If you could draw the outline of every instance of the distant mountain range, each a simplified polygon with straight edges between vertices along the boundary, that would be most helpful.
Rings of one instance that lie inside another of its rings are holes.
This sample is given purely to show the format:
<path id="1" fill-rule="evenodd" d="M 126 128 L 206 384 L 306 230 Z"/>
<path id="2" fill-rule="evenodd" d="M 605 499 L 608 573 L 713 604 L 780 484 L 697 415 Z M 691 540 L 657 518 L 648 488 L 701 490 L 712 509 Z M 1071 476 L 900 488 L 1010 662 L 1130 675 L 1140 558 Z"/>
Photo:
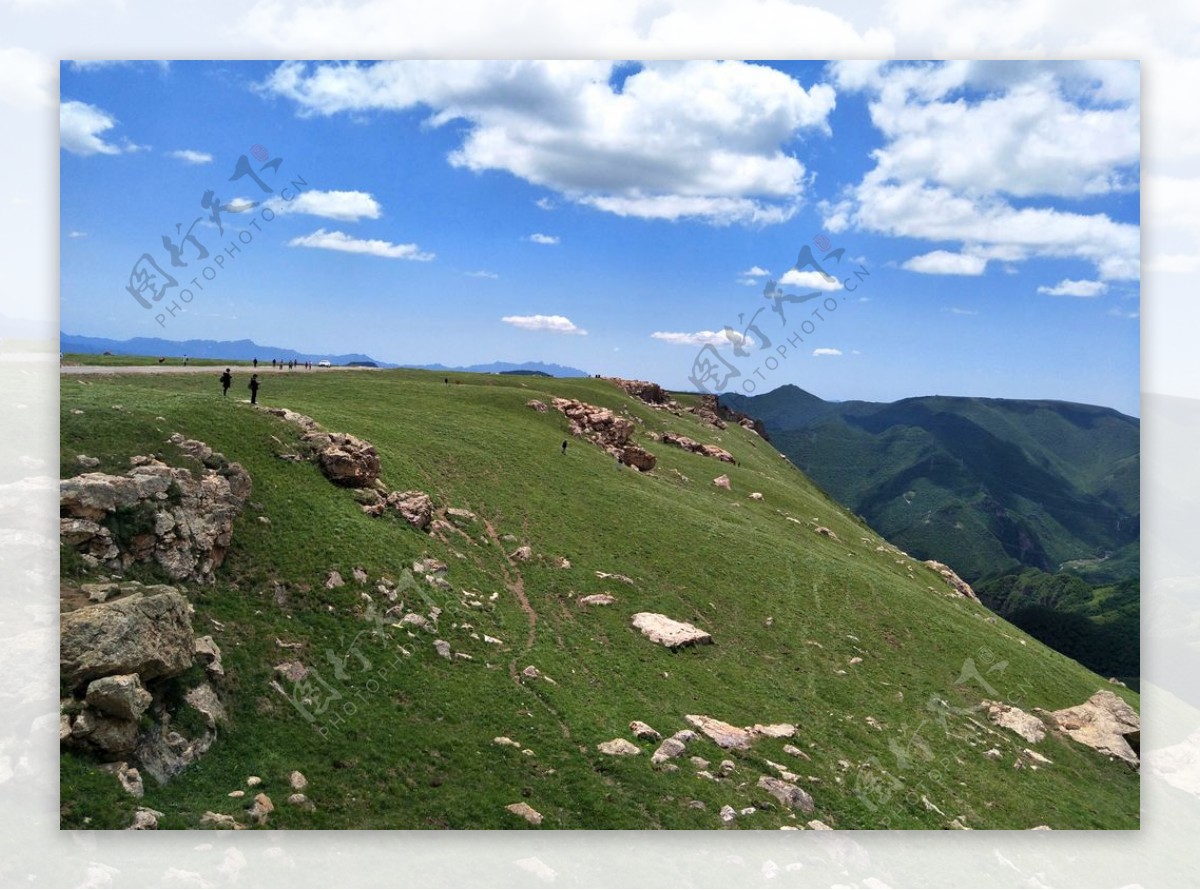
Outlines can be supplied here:
<path id="1" fill-rule="evenodd" d="M 912 398 L 893 403 L 829 402 L 792 385 L 758 396 L 724 395 L 723 404 L 763 420 L 774 444 L 821 487 L 866 520 L 876 530 L 915 557 L 944 561 L 972 583 L 984 604 L 1029 633 L 1084 665 L 1136 687 L 1139 671 L 1140 421 L 1111 409 L 1065 402 L 943 397 Z"/>
<path id="2" fill-rule="evenodd" d="M 326 360 L 336 365 L 370 363 L 387 368 L 404 367 L 436 371 L 490 373 L 514 373 L 525 371 L 556 377 L 585 377 L 590 375 L 581 370 L 561 365 L 538 362 L 498 362 L 461 367 L 451 367 L 440 364 L 426 365 L 396 364 L 382 361 L 363 354 L 326 354 L 310 353 L 282 347 L 261 345 L 251 340 L 224 341 L 199 339 L 180 341 L 143 337 L 121 340 L 60 333 L 60 348 L 65 353 L 133 355 L 141 356 L 210 358 L 248 361 L 257 358 L 264 363 L 273 358 L 317 362 Z"/>
<path id="3" fill-rule="evenodd" d="M 790 384 L 760 396 L 724 395 L 721 402 L 762 420 L 777 447 L 835 498 L 850 507 L 887 538 L 913 554 L 944 561 L 970 581 L 1030 567 L 1051 572 L 1067 567 L 1079 568 L 1081 574 L 1115 559 L 1136 576 L 1139 533 L 1140 420 L 1106 408 L 1064 402 L 930 396 L 889 403 L 829 402 Z M 1123 570 L 1107 581 L 1131 575 Z"/>

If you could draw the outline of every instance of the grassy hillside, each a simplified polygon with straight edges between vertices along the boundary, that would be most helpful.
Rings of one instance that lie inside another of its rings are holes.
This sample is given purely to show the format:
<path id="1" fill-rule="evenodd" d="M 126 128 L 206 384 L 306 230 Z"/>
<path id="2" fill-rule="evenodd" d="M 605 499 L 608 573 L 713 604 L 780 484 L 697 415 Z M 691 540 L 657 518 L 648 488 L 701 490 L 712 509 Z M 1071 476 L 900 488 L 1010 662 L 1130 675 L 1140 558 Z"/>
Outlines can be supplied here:
<path id="1" fill-rule="evenodd" d="M 144 805 L 163 812 L 162 828 L 195 828 L 206 810 L 240 815 L 241 803 L 226 796 L 256 774 L 277 803 L 271 828 L 529 828 L 504 807 L 523 800 L 545 816 L 542 828 L 777 828 L 817 818 L 835 828 L 945 828 L 955 818 L 973 828 L 1137 828 L 1138 775 L 1123 765 L 1053 735 L 1035 747 L 1054 763 L 1035 770 L 1012 766 L 1028 743 L 974 711 L 984 697 L 1052 710 L 1080 703 L 1106 683 L 971 601 L 951 597 L 941 577 L 893 550 L 758 437 L 734 425 L 723 431 L 637 403 L 607 381 L 457 374 L 463 385 L 445 385 L 437 373 L 390 371 L 268 376 L 259 400 L 311 415 L 327 429 L 351 433 L 375 444 L 390 488 L 427 490 L 439 508 L 467 508 L 479 518 L 441 540 L 397 521 L 365 517 L 350 491 L 330 485 L 312 464 L 279 458 L 295 449 L 298 430 L 235 399 L 222 400 L 215 380 L 188 375 L 64 378 L 62 385 L 62 475 L 75 475 L 80 452 L 100 459 L 99 471 L 124 472 L 132 455 L 157 451 L 170 463 L 188 465 L 166 440 L 173 431 L 202 440 L 247 468 L 255 486 L 215 585 L 189 588 L 197 633 L 212 633 L 224 654 L 230 723 L 209 754 L 165 787 L 148 781 Z M 675 773 L 650 767 L 651 742 L 636 757 L 611 757 L 595 749 L 640 719 L 667 735 L 687 727 L 686 714 L 705 714 L 736 724 L 794 722 L 796 739 L 761 738 L 748 752 L 725 752 L 704 738 L 690 744 Z M 528 399 L 579 398 L 638 419 L 637 440 L 659 457 L 655 471 L 639 475 L 581 439 L 560 454 L 566 418 L 525 408 Z M 400 582 L 407 566 L 424 556 L 448 563 L 449 592 L 421 582 L 403 597 L 416 608 L 442 607 L 438 635 L 471 660 L 439 658 L 431 634 L 397 629 L 373 620 L 388 604 L 374 588 L 380 577 Z M 62 757 L 63 827 L 125 827 L 135 804 L 78 754 Z M 340 698 L 312 721 L 269 686 L 275 664 L 296 658 L 317 669 Z M 710 631 L 716 644 L 672 653 L 647 641 L 629 622 L 636 611 L 660 612 Z M 813 816 L 792 815 L 756 786 L 769 760 L 789 767 L 816 802 Z M 669 430 L 730 450 L 736 467 L 649 440 L 648 432 Z M 281 804 L 292 769 L 308 776 L 312 812 Z M 323 582 L 333 568 L 349 580 L 357 566 L 370 581 L 327 590 Z M 617 597 L 613 606 L 580 606 L 577 598 L 604 591 Z M 726 824 L 717 815 L 723 805 L 757 810 Z M 535 559 L 520 564 L 505 557 L 520 544 L 531 545 Z M 65 581 L 84 580 L 71 553 L 64 553 Z M 520 677 L 529 664 L 554 681 Z M 687 758 L 710 760 L 708 779 Z M 725 779 L 717 767 L 726 758 L 736 765 Z M 520 747 L 494 745 L 497 736 L 513 738 Z M 711 485 L 724 472 L 732 490 Z M 596 572 L 628 575 L 630 585 Z M 244 395 L 244 372 L 231 392 Z M 1137 708 L 1137 694 L 1116 689 Z M 790 742 L 808 759 L 783 751 Z"/>

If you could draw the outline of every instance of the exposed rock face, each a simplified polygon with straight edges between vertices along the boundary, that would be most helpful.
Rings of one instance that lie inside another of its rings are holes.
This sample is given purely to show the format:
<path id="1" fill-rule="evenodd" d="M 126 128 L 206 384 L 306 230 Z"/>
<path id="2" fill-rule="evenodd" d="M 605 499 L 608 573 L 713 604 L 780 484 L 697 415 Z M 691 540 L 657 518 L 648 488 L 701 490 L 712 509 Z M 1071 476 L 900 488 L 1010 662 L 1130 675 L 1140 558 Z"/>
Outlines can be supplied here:
<path id="1" fill-rule="evenodd" d="M 677 649 L 684 646 L 703 644 L 711 644 L 713 640 L 710 634 L 688 623 L 676 621 L 658 613 L 641 612 L 632 616 L 632 625 L 652 641 L 671 649 Z"/>
<path id="2" fill-rule="evenodd" d="M 636 745 L 623 738 L 615 738 L 609 741 L 603 742 L 597 745 L 597 749 L 603 754 L 615 756 L 626 756 L 637 755 L 641 753 L 641 749 Z"/>
<path id="3" fill-rule="evenodd" d="M 136 593 L 122 599 L 89 606 L 63 614 L 60 621 L 60 659 L 62 680 L 76 687 L 87 681 L 112 675 L 139 674 L 143 681 L 180 674 L 191 665 L 194 636 L 190 620 L 190 606 L 185 597 L 175 591 L 148 596 Z"/>
<path id="4" fill-rule="evenodd" d="M 1045 737 L 1045 726 L 1041 720 L 1034 716 L 1023 711 L 1017 707 L 997 702 L 984 701 L 983 704 L 987 707 L 989 719 L 995 724 L 1013 731 L 1030 743 L 1040 742 Z"/>
<path id="5" fill-rule="evenodd" d="M 85 698 L 87 705 L 108 716 L 121 720 L 135 721 L 140 718 L 152 701 L 152 695 L 142 685 L 141 678 L 136 674 L 105 676 L 91 682 L 88 686 Z"/>
<path id="6" fill-rule="evenodd" d="M 1081 705 L 1053 712 L 1048 717 L 1057 727 L 1077 742 L 1109 755 L 1117 757 L 1135 767 L 1139 765 L 1139 756 L 1133 745 L 1140 745 L 1140 717 L 1134 709 L 1111 691 L 1101 689 Z"/>
<path id="7" fill-rule="evenodd" d="M 137 745 L 139 728 L 137 721 L 111 717 L 91 708 L 85 708 L 72 723 L 71 737 L 73 741 L 89 743 L 105 755 L 116 757 L 132 753 Z"/>
<path id="8" fill-rule="evenodd" d="M 616 385 L 630 395 L 648 404 L 658 407 L 675 407 L 676 403 L 664 389 L 659 385 L 650 381 L 632 380 L 620 378 L 610 378 Z"/>
<path id="9" fill-rule="evenodd" d="M 656 460 L 655 456 L 630 442 L 635 426 L 633 421 L 618 415 L 609 409 L 602 408 L 572 399 L 555 398 L 552 405 L 569 419 L 569 432 L 575 436 L 585 438 L 625 464 L 640 469 L 652 469 Z"/>
<path id="10" fill-rule="evenodd" d="M 971 586 L 955 573 L 953 569 L 943 563 L 933 560 L 927 560 L 924 564 L 940 574 L 959 595 L 979 602 L 978 598 Z"/>
<path id="11" fill-rule="evenodd" d="M 815 809 L 813 800 L 807 792 L 793 784 L 772 776 L 761 776 L 756 786 L 766 791 L 778 800 L 781 804 L 790 809 L 795 809 L 807 814 L 812 813 Z"/>
<path id="12" fill-rule="evenodd" d="M 427 530 L 431 524 L 433 513 L 433 504 L 431 498 L 425 493 L 418 491 L 408 491 L 404 492 L 391 492 L 379 506 L 379 510 L 373 515 L 379 515 L 385 510 L 389 509 L 398 512 L 404 520 L 422 531 Z M 364 512 L 371 512 L 369 508 L 364 507 Z"/>
<path id="13" fill-rule="evenodd" d="M 368 488 L 379 478 L 381 468 L 379 457 L 375 447 L 368 442 L 350 434 L 314 431 L 305 434 L 303 439 L 316 449 L 316 463 L 326 477 L 336 485 L 351 488 Z"/>
<path id="14" fill-rule="evenodd" d="M 703 444 L 683 435 L 670 432 L 662 433 L 661 441 L 665 444 L 671 445 L 687 451 L 731 463 L 737 463 L 730 452 L 713 445 Z"/>
<path id="15" fill-rule="evenodd" d="M 655 455 L 638 445 L 631 444 L 622 449 L 618 458 L 623 465 L 630 466 L 642 472 L 649 472 L 655 468 L 657 460 Z"/>
<path id="16" fill-rule="evenodd" d="M 754 734 L 750 731 L 704 715 L 686 715 L 685 720 L 719 746 L 725 749 L 733 749 L 744 750 L 750 747 L 754 739 Z"/>
<path id="17" fill-rule="evenodd" d="M 222 562 L 231 540 L 234 520 L 240 515 L 251 488 L 251 478 L 239 464 L 232 463 L 203 444 L 176 434 L 169 440 L 202 462 L 206 468 L 198 478 L 187 469 L 171 467 L 153 457 L 137 456 L 131 459 L 136 465 L 123 476 L 87 473 L 60 481 L 60 536 L 83 554 L 85 562 L 94 567 L 102 565 L 119 572 L 136 562 L 156 561 L 171 579 L 209 581 Z"/>

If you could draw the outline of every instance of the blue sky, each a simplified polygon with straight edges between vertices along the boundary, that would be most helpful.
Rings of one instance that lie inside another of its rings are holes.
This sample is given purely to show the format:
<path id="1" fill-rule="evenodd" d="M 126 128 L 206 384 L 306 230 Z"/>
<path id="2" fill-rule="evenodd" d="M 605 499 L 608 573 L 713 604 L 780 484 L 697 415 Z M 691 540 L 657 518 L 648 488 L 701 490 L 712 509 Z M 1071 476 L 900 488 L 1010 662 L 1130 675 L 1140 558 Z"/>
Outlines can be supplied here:
<path id="1" fill-rule="evenodd" d="M 698 354 L 717 357 L 729 390 L 763 392 L 791 382 L 826 398 L 893 399 L 933 393 L 1080 400 L 1139 414 L 1139 73 L 1137 63 L 379 63 L 176 62 L 61 66 L 61 328 L 93 336 L 243 339 L 311 352 L 363 352 L 389 362 L 458 364 L 537 359 L 688 388 Z M 126 289 L 134 265 L 145 252 L 180 283 L 145 310 Z M 182 267 L 172 267 L 161 237 L 202 217 L 192 231 L 210 257 L 183 243 Z M 247 177 L 229 182 L 239 156 L 254 160 L 253 146 L 279 166 L 259 171 L 269 196 Z M 806 244 L 818 258 L 843 247 L 825 266 L 843 285 L 791 269 Z M 260 206 L 222 214 L 223 235 L 200 204 L 208 189 L 233 210 L 254 200 Z M 789 296 L 817 298 L 784 306 L 786 325 L 763 294 L 771 279 Z M 180 313 L 165 312 L 206 265 L 212 273 Z M 221 267 L 212 262 L 240 233 L 253 237 Z"/>

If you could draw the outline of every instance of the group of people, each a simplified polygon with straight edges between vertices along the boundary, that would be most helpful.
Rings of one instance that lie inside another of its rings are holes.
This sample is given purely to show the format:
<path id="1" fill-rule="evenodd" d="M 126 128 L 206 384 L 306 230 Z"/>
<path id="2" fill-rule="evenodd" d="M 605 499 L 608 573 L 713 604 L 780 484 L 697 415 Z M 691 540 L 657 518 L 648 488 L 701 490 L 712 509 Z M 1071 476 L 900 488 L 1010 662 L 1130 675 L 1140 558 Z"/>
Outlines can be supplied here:
<path id="1" fill-rule="evenodd" d="M 233 379 L 230 367 L 226 368 L 223 374 L 219 377 L 219 381 L 222 387 L 223 397 L 227 397 L 229 389 L 232 384 Z M 252 374 L 248 387 L 251 393 L 250 402 L 252 405 L 257 404 L 257 395 L 260 387 L 260 383 L 257 374 Z"/>
<path id="2" fill-rule="evenodd" d="M 291 359 L 287 361 L 272 359 L 271 363 L 273 368 L 277 367 L 281 369 L 285 367 L 291 370 L 298 366 L 307 369 L 311 369 L 311 361 L 303 361 L 296 359 Z M 254 367 L 257 367 L 257 357 L 253 361 Z"/>

